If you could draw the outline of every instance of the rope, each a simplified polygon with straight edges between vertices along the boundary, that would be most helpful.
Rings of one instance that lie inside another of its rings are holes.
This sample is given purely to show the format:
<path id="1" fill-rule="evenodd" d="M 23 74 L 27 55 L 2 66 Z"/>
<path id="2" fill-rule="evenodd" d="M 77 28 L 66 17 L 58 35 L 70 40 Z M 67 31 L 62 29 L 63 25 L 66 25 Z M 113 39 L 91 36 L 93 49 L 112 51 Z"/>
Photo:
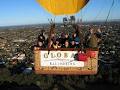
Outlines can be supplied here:
<path id="1" fill-rule="evenodd" d="M 97 19 L 103 10 L 104 8 L 102 5 L 102 7 L 99 11 L 94 19 L 94 20 L 98 20 Z"/>
<path id="2" fill-rule="evenodd" d="M 113 0 L 110 8 L 107 16 L 105 22 L 106 25 L 109 18 L 110 14 L 115 2 L 115 0 Z"/>

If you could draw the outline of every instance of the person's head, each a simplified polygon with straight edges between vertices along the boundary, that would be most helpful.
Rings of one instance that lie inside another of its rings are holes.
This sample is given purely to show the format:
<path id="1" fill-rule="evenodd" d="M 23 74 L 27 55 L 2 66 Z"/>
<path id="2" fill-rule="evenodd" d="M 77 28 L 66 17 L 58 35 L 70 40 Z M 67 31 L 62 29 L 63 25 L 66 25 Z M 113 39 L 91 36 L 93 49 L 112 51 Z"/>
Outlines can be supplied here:
<path id="1" fill-rule="evenodd" d="M 71 44 L 72 46 L 75 45 L 75 41 L 72 41 Z"/>
<path id="2" fill-rule="evenodd" d="M 43 46 L 43 42 L 39 41 L 38 44 L 39 47 L 42 47 Z"/>
<path id="3" fill-rule="evenodd" d="M 69 45 L 69 41 L 66 40 L 65 42 L 65 46 L 68 47 Z"/>
<path id="4" fill-rule="evenodd" d="M 78 35 L 75 33 L 74 32 L 73 37 L 76 37 Z"/>
<path id="5" fill-rule="evenodd" d="M 65 35 L 63 31 L 61 34 L 61 38 L 63 38 Z"/>
<path id="6" fill-rule="evenodd" d="M 91 27 L 93 28 L 89 28 L 91 29 L 89 30 L 91 34 L 94 33 L 98 32 L 97 31 L 97 27 Z"/>
<path id="7" fill-rule="evenodd" d="M 53 33 L 52 32 L 51 37 L 55 37 L 55 34 Z"/>
<path id="8" fill-rule="evenodd" d="M 91 34 L 92 32 L 93 34 L 94 29 L 92 28 L 89 30 Z"/>
<path id="9" fill-rule="evenodd" d="M 98 27 L 97 32 L 101 33 L 101 29 L 99 28 Z"/>
<path id="10" fill-rule="evenodd" d="M 56 40 L 56 44 L 59 44 L 59 40 Z"/>
<path id="11" fill-rule="evenodd" d="M 41 34 L 39 38 L 42 40 L 43 40 L 43 36 Z"/>
<path id="12" fill-rule="evenodd" d="M 50 44 L 51 45 L 53 45 L 53 41 L 51 39 Z"/>
<path id="13" fill-rule="evenodd" d="M 68 38 L 69 36 L 69 34 L 65 34 L 65 38 Z"/>

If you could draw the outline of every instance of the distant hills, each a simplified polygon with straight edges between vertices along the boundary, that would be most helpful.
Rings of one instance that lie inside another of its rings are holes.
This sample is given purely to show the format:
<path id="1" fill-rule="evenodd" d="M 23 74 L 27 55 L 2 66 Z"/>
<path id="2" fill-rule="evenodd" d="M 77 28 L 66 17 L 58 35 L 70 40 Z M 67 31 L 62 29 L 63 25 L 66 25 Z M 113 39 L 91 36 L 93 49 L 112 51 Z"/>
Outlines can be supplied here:
<path id="1" fill-rule="evenodd" d="M 28 28 L 33 27 L 44 26 L 49 25 L 49 23 L 46 23 L 42 24 L 32 24 L 24 25 L 20 25 L 6 26 L 0 26 L 0 30 L 3 30 L 11 28 L 13 29 L 18 28 L 22 28 L 20 27 L 25 28 L 23 27 L 27 28 L 28 26 Z M 105 23 L 105 20 L 101 20 L 97 21 L 83 21 L 83 24 L 100 24 Z M 110 19 L 112 20 L 108 20 L 107 22 L 112 23 L 120 23 L 120 19 Z M 56 24 L 60 24 L 62 23 L 58 23 Z"/>

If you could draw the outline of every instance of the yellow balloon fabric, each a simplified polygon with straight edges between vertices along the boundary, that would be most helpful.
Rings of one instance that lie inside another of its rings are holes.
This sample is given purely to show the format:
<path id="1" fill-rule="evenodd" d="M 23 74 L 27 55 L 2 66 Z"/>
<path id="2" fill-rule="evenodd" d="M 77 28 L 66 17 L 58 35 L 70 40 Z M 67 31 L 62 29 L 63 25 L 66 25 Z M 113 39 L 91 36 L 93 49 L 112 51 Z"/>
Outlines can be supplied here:
<path id="1" fill-rule="evenodd" d="M 78 12 L 87 4 L 89 0 L 37 0 L 39 4 L 49 12 L 55 15 L 65 15 L 74 14 Z"/>

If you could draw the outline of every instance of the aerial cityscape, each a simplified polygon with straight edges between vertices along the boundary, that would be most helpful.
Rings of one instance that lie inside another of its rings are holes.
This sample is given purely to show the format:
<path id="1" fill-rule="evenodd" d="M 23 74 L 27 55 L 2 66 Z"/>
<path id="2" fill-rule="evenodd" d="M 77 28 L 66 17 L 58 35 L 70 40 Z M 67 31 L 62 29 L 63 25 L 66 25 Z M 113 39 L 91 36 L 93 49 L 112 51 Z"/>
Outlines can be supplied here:
<path id="1" fill-rule="evenodd" d="M 99 71 L 97 75 L 89 76 L 61 76 L 63 77 L 58 76 L 46 75 L 48 76 L 36 75 L 34 73 L 34 62 L 33 47 L 36 43 L 38 36 L 42 31 L 43 31 L 43 29 L 47 36 L 50 26 L 49 28 L 49 24 L 43 25 L 16 26 L 3 28 L 0 29 L 0 66 L 1 72 L 0 70 L 1 75 L 0 78 L 1 84 L 4 82 L 6 82 L 10 84 L 10 82 L 19 82 L 20 85 L 24 85 L 25 84 L 29 85 L 33 84 L 37 85 L 41 88 L 46 89 L 57 87 L 57 88 L 61 88 L 61 84 L 60 85 L 60 87 L 59 87 L 59 83 L 65 83 L 63 82 L 70 83 L 72 79 L 75 83 L 76 82 L 84 84 L 82 86 L 80 85 L 76 86 L 77 88 L 81 87 L 82 88 L 86 88 L 88 83 L 92 82 L 93 83 L 97 82 L 101 83 L 106 82 L 113 85 L 118 85 L 120 84 L 119 79 L 120 66 L 119 68 L 120 60 L 119 62 L 120 54 L 120 50 L 119 52 L 120 46 L 120 36 L 119 38 L 120 33 L 119 28 L 120 30 L 120 22 L 109 22 L 109 24 L 107 25 L 101 25 L 101 23 L 92 24 L 97 27 L 101 27 L 103 37 L 102 38 L 102 43 L 100 47 L 99 58 Z M 59 31 L 64 27 L 62 27 L 64 25 L 60 24 L 59 23 L 57 28 L 60 29 L 56 31 L 58 34 L 63 31 Z M 86 23 L 82 25 L 83 29 L 89 27 L 92 22 L 90 23 Z M 63 87 L 68 89 L 73 86 L 70 86 L 69 87 L 69 83 L 68 86 L 62 86 Z M 24 78 L 28 78 L 32 81 L 26 80 Z M 64 81 L 60 81 L 59 78 L 62 78 L 63 80 Z M 52 86 L 54 82 L 55 84 L 56 82 L 55 86 Z M 80 78 L 80 81 L 77 81 L 77 79 L 79 80 Z M 43 86 L 46 85 L 47 85 L 47 87 Z M 48 83 L 50 84 L 48 87 Z M 74 77 L 73 79 L 70 78 Z M 18 81 L 21 80 L 20 82 Z M 73 85 L 74 88 L 74 83 Z M 58 81 L 57 79 L 58 77 Z"/>

